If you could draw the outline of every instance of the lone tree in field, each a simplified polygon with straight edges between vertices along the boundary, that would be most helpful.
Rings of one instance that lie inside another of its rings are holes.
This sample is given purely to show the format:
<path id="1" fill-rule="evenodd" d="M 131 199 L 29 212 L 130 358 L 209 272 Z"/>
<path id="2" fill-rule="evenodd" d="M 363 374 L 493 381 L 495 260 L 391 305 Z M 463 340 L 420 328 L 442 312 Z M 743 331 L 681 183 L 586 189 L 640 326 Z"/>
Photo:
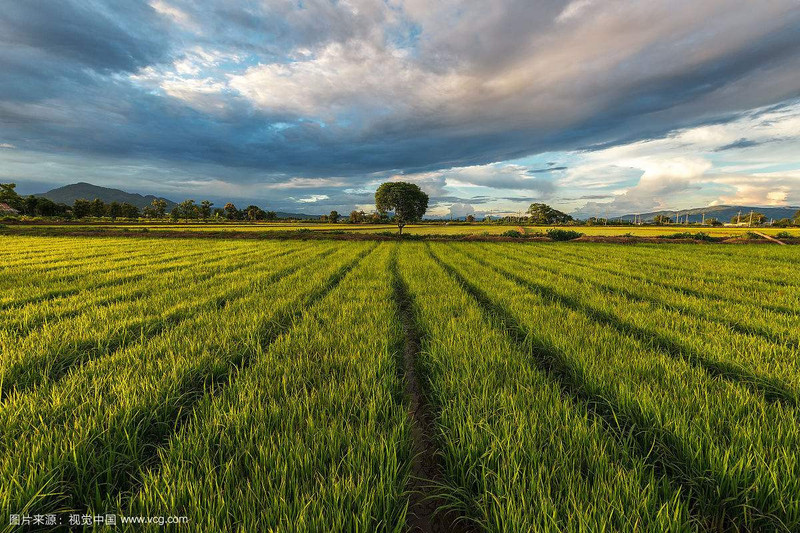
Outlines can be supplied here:
<path id="1" fill-rule="evenodd" d="M 404 182 L 388 182 L 381 185 L 375 193 L 375 201 L 377 210 L 382 214 L 393 211 L 395 215 L 395 221 L 398 226 L 400 236 L 405 225 L 420 220 L 427 209 L 429 198 L 417 185 Z"/>
<path id="2" fill-rule="evenodd" d="M 532 224 L 550 225 L 557 224 L 564 224 L 572 221 L 573 217 L 567 214 L 557 210 L 544 203 L 532 203 L 529 207 L 527 212 L 530 216 Z"/>

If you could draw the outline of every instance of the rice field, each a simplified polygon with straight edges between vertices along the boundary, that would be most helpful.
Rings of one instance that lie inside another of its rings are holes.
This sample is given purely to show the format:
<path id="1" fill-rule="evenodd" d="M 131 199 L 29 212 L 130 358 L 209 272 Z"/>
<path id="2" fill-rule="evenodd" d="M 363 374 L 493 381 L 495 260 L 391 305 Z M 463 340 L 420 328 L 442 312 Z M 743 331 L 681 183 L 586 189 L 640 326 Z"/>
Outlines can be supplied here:
<path id="1" fill-rule="evenodd" d="M 131 517 L 179 517 L 168 529 L 179 531 L 800 531 L 800 284 L 798 247 L 563 243 L 369 242 L 0 236 L 0 530 L 20 530 L 20 517 L 53 516 L 57 522 L 38 529 L 66 528 L 74 517 L 116 516 L 117 528 L 164 531 L 156 521 L 132 526 Z M 94 529 L 114 529 L 95 520 Z"/>
<path id="2" fill-rule="evenodd" d="M 127 232 L 131 233 L 146 232 L 172 232 L 213 233 L 220 236 L 241 233 L 262 233 L 266 235 L 275 232 L 307 232 L 368 234 L 397 232 L 397 226 L 389 224 L 305 223 L 260 222 L 240 223 L 187 223 L 169 224 L 165 223 L 95 224 L 60 224 L 10 225 L 1 231 L 7 234 L 36 235 L 44 231 L 62 233 L 79 231 L 103 233 Z M 757 228 L 741 227 L 717 227 L 697 225 L 641 226 L 596 226 L 571 226 L 558 228 L 577 231 L 588 236 L 622 236 L 655 237 L 672 235 L 678 233 L 705 233 L 713 237 L 743 237 L 755 231 L 768 235 L 787 234 L 795 238 L 800 238 L 800 228 L 761 227 Z M 500 235 L 510 230 L 529 235 L 543 234 L 557 227 L 524 225 L 447 223 L 449 222 L 410 224 L 404 227 L 404 233 L 415 235 L 477 235 Z"/>

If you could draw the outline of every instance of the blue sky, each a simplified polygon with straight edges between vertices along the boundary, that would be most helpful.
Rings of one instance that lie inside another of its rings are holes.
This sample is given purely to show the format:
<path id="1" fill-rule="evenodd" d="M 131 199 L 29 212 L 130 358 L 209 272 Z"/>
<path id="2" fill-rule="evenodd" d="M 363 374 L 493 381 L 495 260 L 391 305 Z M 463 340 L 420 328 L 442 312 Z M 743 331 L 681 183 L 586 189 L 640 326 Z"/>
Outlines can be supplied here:
<path id="1" fill-rule="evenodd" d="M 374 0 L 228 1 L 153 0 L 146 2 L 32 0 L 6 3 L 0 11 L 0 178 L 27 194 L 78 181 L 183 199 L 252 202 L 275 210 L 313 213 L 371 207 L 375 187 L 385 180 L 414 181 L 431 194 L 431 215 L 523 212 L 529 203 L 540 200 L 581 216 L 631 213 L 714 204 L 799 205 L 800 199 L 800 9 L 796 0 L 667 0 L 477 1 Z"/>

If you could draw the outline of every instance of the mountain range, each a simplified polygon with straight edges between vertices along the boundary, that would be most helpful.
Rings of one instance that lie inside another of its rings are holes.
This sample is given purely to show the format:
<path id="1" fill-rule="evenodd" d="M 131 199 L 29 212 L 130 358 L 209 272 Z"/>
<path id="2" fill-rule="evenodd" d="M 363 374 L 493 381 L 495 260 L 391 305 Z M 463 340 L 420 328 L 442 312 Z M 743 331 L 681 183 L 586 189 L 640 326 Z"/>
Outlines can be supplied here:
<path id="1" fill-rule="evenodd" d="M 71 206 L 76 200 L 81 199 L 90 200 L 99 199 L 107 203 L 115 202 L 132 204 L 141 209 L 151 204 L 154 200 L 159 199 L 164 200 L 167 204 L 168 211 L 177 205 L 177 203 L 168 199 L 157 197 L 153 195 L 143 195 L 134 193 L 130 193 L 117 189 L 98 186 L 84 182 L 80 182 L 53 189 L 44 193 L 36 194 L 33 196 L 43 197 L 58 203 L 63 203 Z"/>
<path id="2" fill-rule="evenodd" d="M 636 214 L 630 214 L 619 217 L 613 217 L 613 219 L 621 219 L 628 222 L 633 222 L 638 218 L 645 222 L 651 221 L 658 215 L 670 217 L 674 221 L 677 217 L 682 223 L 688 215 L 689 223 L 701 223 L 704 219 L 715 218 L 724 223 L 729 223 L 732 218 L 741 214 L 741 219 L 745 223 L 750 212 L 761 213 L 769 219 L 776 220 L 787 218 L 792 219 L 800 210 L 800 206 L 763 207 L 759 206 L 727 205 L 713 206 L 680 210 L 666 210 Z"/>
<path id="3" fill-rule="evenodd" d="M 34 194 L 33 196 L 46 198 L 55 202 L 71 205 L 78 199 L 92 200 L 99 199 L 106 203 L 117 202 L 121 203 L 126 202 L 142 209 L 151 204 L 153 200 L 159 199 L 166 201 L 168 213 L 178 204 L 169 199 L 152 195 L 144 195 L 128 192 L 118 189 L 103 187 L 84 182 L 79 182 L 50 190 L 44 193 Z M 314 215 L 280 212 L 276 212 L 278 218 L 287 219 L 317 219 L 320 215 Z"/>

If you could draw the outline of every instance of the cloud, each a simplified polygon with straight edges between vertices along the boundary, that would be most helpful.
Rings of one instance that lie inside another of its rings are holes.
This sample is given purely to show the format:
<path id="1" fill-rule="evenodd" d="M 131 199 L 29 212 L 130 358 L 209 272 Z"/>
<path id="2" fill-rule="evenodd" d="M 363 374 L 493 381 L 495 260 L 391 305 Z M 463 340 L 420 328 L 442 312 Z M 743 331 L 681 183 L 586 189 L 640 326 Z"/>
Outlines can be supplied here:
<path id="1" fill-rule="evenodd" d="M 699 177 L 744 172 L 727 159 L 722 170 L 710 154 L 747 154 L 746 164 L 766 166 L 770 156 L 784 157 L 800 127 L 775 105 L 791 106 L 799 95 L 800 43 L 795 36 L 800 17 L 795 0 L 774 0 L 753 9 L 750 0 L 607 1 L 445 0 L 432 4 L 424 0 L 371 0 L 279 2 L 152 0 L 148 3 L 66 0 L 57 3 L 11 2 L 0 15 L 0 138 L 44 161 L 63 162 L 62 167 L 40 165 L 30 180 L 59 180 L 78 172 L 65 158 L 72 157 L 107 181 L 130 179 L 130 167 L 170 169 L 161 187 L 193 194 L 183 175 L 201 173 L 216 190 L 253 191 L 260 185 L 273 194 L 315 183 L 325 201 L 347 202 L 344 188 L 362 190 L 377 179 L 414 179 L 438 198 L 469 198 L 471 193 L 487 194 L 499 202 L 513 191 L 530 198 L 547 199 L 571 187 L 570 198 L 603 193 L 628 203 L 649 201 L 648 195 L 690 194 L 699 178 L 675 178 L 680 169 L 653 151 L 664 150 L 674 155 L 680 142 L 690 146 L 715 167 Z M 706 196 L 717 199 L 739 185 L 719 183 Z M 27 168 L 27 154 L 7 162 L 9 151 L 4 151 L 4 164 Z M 635 189 L 640 178 L 657 166 L 665 171 Z M 555 156 L 522 164 L 521 159 L 549 152 Z M 783 189 L 774 189 L 768 199 L 779 201 Z"/>
<path id="2" fill-rule="evenodd" d="M 305 198 L 301 198 L 297 199 L 297 202 L 302 203 L 316 203 L 325 200 L 329 199 L 329 195 L 312 195 Z"/>
<path id="3" fill-rule="evenodd" d="M 472 215 L 476 215 L 476 211 L 473 205 L 466 203 L 455 203 L 449 206 L 448 215 L 455 217 L 461 217 L 472 214 Z"/>
<path id="4" fill-rule="evenodd" d="M 0 149 L 15 149 L 16 147 L 15 145 L 8 143 L 0 143 Z"/>
<path id="5" fill-rule="evenodd" d="M 757 146 L 760 144 L 759 142 L 743 138 L 725 145 L 716 148 L 716 151 L 722 151 L 734 149 L 749 148 L 747 147 Z"/>
<path id="6" fill-rule="evenodd" d="M 714 204 L 782 205 L 800 202 L 800 165 L 796 156 L 800 140 L 800 101 L 790 105 L 754 110 L 726 123 L 677 130 L 663 137 L 584 153 L 578 161 L 572 164 L 566 178 L 559 186 L 588 189 L 596 184 L 610 192 L 611 201 L 606 203 L 590 202 L 578 207 L 574 213 L 582 217 L 608 213 L 618 215 L 664 208 L 683 208 Z M 597 175 L 604 176 L 598 183 Z"/>

